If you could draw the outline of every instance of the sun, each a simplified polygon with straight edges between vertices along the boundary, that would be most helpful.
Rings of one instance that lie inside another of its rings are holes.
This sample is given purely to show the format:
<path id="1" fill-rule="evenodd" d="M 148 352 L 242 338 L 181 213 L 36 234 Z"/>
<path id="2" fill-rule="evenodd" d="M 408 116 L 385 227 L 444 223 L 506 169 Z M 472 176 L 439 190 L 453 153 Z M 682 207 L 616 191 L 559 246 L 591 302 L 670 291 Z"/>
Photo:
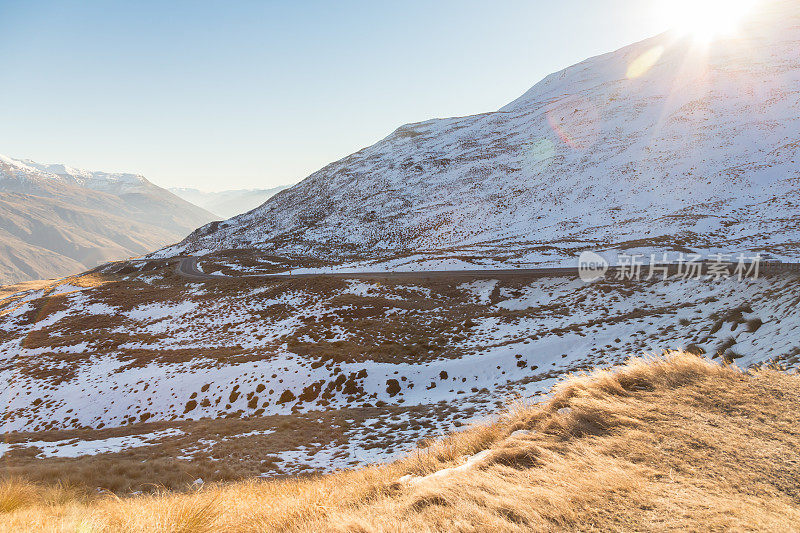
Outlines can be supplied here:
<path id="1" fill-rule="evenodd" d="M 717 38 L 734 35 L 747 15 L 752 11 L 759 0 L 662 0 L 660 8 L 661 15 L 669 24 L 673 28 L 682 34 L 690 35 L 697 41 L 709 42 Z"/>

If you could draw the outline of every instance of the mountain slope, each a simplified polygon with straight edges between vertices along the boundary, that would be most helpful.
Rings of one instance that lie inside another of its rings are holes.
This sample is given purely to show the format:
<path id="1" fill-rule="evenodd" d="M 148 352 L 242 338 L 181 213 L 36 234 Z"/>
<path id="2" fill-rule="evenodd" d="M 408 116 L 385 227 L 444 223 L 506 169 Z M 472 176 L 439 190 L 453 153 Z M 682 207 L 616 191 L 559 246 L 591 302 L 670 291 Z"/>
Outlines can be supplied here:
<path id="1" fill-rule="evenodd" d="M 249 211 L 259 206 L 277 193 L 290 186 L 280 186 L 267 189 L 252 189 L 230 190 L 215 192 L 208 192 L 190 188 L 169 188 L 170 192 L 185 200 L 222 217 L 229 218 Z"/>
<path id="2" fill-rule="evenodd" d="M 552 75 L 498 112 L 405 125 L 378 143 L 331 164 L 251 212 L 198 230 L 179 245 L 165 249 L 160 255 L 234 248 L 258 248 L 280 255 L 301 255 L 335 259 L 378 259 L 417 254 L 515 262 L 562 262 L 585 247 L 659 250 L 764 250 L 778 256 L 797 256 L 800 220 L 800 171 L 797 164 L 800 126 L 800 8 L 795 2 L 764 2 L 735 39 L 716 41 L 707 48 L 688 38 L 666 34 L 578 64 Z"/>
<path id="3" fill-rule="evenodd" d="M 141 176 L 82 171 L 58 165 L 45 166 L 0 156 L 0 284 L 68 275 L 93 267 L 103 262 L 143 254 L 185 236 L 191 229 L 214 219 L 213 215 L 154 185 Z"/>

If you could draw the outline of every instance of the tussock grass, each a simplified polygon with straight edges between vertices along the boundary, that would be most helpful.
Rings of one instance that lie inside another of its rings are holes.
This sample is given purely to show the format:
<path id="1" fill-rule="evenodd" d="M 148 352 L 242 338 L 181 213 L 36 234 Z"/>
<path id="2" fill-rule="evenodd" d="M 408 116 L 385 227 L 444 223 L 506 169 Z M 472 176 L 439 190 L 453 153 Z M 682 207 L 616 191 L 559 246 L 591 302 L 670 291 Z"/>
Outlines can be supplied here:
<path id="1" fill-rule="evenodd" d="M 7 513 L 23 507 L 31 505 L 38 500 L 37 493 L 33 485 L 27 483 L 20 479 L 13 478 L 0 481 L 0 513 Z"/>
<path id="2" fill-rule="evenodd" d="M 751 319 L 747 321 L 747 331 L 752 333 L 758 331 L 763 324 L 763 322 L 760 318 L 756 317 Z"/>
<path id="3" fill-rule="evenodd" d="M 85 501 L 88 501 L 88 496 L 85 490 L 80 487 L 60 482 L 48 485 L 32 483 L 20 477 L 8 477 L 0 481 L 0 513 L 8 513 L 24 508 L 35 506 L 57 506 Z"/>
<path id="4" fill-rule="evenodd" d="M 621 367 L 574 376 L 555 387 L 549 400 L 539 405 L 516 404 L 495 420 L 436 441 L 393 464 L 301 480 L 253 481 L 211 486 L 188 493 L 168 493 L 120 499 L 111 495 L 49 503 L 42 499 L 42 489 L 13 479 L 3 500 L 13 502 L 0 513 L 0 530 L 174 532 L 237 531 L 532 531 L 575 530 L 798 530 L 800 519 L 800 461 L 796 460 L 800 444 L 800 377 L 768 369 L 744 373 L 733 367 L 716 365 L 694 355 L 673 352 L 663 359 L 635 359 Z"/>

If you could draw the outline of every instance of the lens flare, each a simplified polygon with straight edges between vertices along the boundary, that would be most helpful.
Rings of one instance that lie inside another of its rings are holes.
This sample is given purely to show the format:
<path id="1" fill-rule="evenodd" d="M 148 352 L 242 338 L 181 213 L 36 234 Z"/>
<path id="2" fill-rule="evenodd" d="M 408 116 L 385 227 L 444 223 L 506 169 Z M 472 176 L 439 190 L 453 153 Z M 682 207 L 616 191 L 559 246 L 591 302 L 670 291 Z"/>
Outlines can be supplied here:
<path id="1" fill-rule="evenodd" d="M 555 104 L 546 113 L 548 122 L 552 129 L 567 146 L 577 150 L 585 150 L 595 145 L 601 134 L 600 116 L 596 106 L 589 100 L 579 97 L 570 97 Z"/>
<path id="2" fill-rule="evenodd" d="M 549 139 L 545 137 L 540 137 L 531 142 L 523 153 L 521 164 L 523 168 L 527 173 L 536 174 L 546 171 L 556 153 L 555 144 Z"/>
<path id="3" fill-rule="evenodd" d="M 530 145 L 530 157 L 533 162 L 538 163 L 551 159 L 555 154 L 555 146 L 553 142 L 546 138 L 539 138 Z"/>
<path id="4" fill-rule="evenodd" d="M 638 78 L 646 74 L 656 64 L 663 54 L 665 50 L 663 46 L 657 46 L 650 49 L 641 55 L 631 63 L 627 71 L 626 75 L 628 79 L 633 79 Z"/>

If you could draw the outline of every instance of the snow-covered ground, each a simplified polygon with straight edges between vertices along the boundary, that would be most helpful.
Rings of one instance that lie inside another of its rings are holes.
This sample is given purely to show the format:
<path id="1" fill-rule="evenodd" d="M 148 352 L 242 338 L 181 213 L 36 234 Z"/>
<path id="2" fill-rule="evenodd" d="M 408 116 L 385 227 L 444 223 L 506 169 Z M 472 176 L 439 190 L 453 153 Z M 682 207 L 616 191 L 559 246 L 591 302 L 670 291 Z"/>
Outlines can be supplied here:
<path id="1" fill-rule="evenodd" d="M 367 447 L 370 430 L 367 423 L 347 428 L 347 441 L 299 444 L 278 452 L 284 471 L 326 470 L 391 458 L 436 428 L 443 431 L 474 417 L 487 416 L 512 398 L 541 396 L 566 373 L 619 363 L 629 356 L 687 347 L 746 366 L 773 361 L 791 368 L 800 362 L 800 317 L 794 312 L 800 300 L 798 277 L 785 275 L 753 280 L 715 279 L 628 282 L 611 278 L 590 283 L 566 278 L 424 280 L 420 278 L 373 280 L 318 278 L 191 283 L 176 292 L 172 281 L 149 275 L 87 288 L 68 283 L 46 290 L 32 291 L 5 302 L 0 309 L 0 398 L 7 409 L 2 431 L 26 432 L 26 446 L 41 448 L 42 458 L 97 453 L 147 445 L 154 430 L 144 427 L 135 437 L 82 444 L 72 440 L 40 442 L 36 432 L 125 427 L 144 423 L 292 415 L 345 409 L 422 406 L 431 413 L 449 409 L 422 428 L 392 431 L 405 445 Z M 214 439 L 186 449 L 182 456 L 214 448 Z"/>
<path id="2" fill-rule="evenodd" d="M 0 443 L 0 454 L 4 454 L 11 449 L 28 448 L 39 448 L 41 457 L 76 457 L 106 453 L 115 453 L 126 449 L 152 445 L 159 440 L 181 434 L 179 430 L 167 430 L 135 435 L 123 436 L 92 440 L 87 440 L 78 438 L 58 441 L 27 441 L 12 444 Z"/>

